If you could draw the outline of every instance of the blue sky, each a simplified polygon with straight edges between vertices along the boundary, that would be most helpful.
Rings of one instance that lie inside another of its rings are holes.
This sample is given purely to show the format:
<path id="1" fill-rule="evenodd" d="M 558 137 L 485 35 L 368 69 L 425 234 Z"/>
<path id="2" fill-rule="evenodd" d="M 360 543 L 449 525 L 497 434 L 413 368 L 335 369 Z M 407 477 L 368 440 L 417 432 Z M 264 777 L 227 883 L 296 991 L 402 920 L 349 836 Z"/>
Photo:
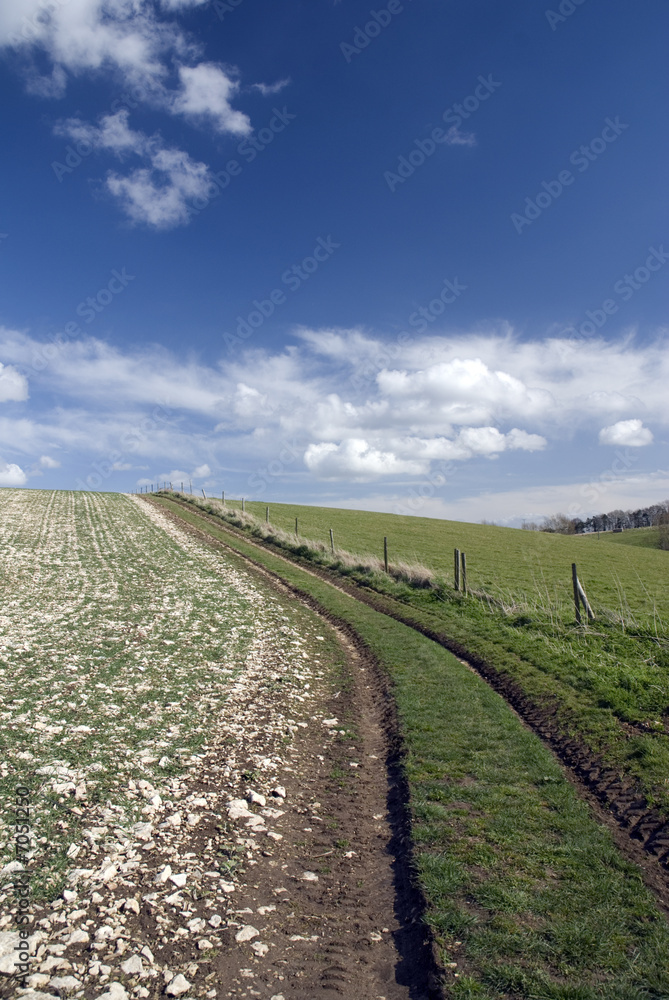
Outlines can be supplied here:
<path id="1" fill-rule="evenodd" d="M 633 7 L 619 0 L 487 3 L 396 0 L 374 6 L 354 0 L 155 0 L 6 0 L 0 13 L 0 72 L 4 145 L 0 223 L 0 485 L 127 490 L 165 478 L 258 499 L 360 507 L 513 524 L 560 510 L 574 515 L 650 503 L 669 496 L 667 460 L 667 215 L 666 44 L 669 10 L 658 0 Z"/>

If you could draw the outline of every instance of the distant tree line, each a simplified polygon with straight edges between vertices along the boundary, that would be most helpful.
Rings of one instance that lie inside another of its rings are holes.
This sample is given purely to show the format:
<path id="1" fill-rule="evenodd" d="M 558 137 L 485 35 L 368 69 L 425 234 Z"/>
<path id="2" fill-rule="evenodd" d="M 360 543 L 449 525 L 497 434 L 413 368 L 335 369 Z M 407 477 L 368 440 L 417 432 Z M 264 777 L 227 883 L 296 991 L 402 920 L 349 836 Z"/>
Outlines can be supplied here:
<path id="1" fill-rule="evenodd" d="M 648 507 L 625 511 L 617 509 L 604 514 L 596 514 L 584 520 L 577 518 L 570 518 L 561 513 L 546 517 L 542 523 L 523 521 L 522 529 L 564 534 L 579 534 L 603 531 L 620 531 L 632 528 L 651 527 L 658 527 L 661 548 L 669 549 L 669 499 Z"/>

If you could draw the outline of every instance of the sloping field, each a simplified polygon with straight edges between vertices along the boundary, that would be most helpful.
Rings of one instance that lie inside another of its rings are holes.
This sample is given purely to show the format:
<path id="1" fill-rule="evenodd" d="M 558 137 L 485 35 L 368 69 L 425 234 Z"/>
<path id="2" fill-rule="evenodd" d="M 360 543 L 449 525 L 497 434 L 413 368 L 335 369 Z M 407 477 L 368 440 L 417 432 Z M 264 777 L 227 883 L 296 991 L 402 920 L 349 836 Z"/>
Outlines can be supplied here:
<path id="1" fill-rule="evenodd" d="M 272 543 L 261 545 L 251 522 L 244 533 L 192 505 L 162 495 L 153 502 L 205 535 L 267 567 L 354 627 L 390 674 L 400 721 L 417 873 L 427 904 L 426 918 L 437 944 L 446 996 L 470 1000 L 515 1000 L 520 997 L 547 1000 L 662 1000 L 669 995 L 669 934 L 665 920 L 653 906 L 637 869 L 622 858 L 605 823 L 598 822 L 548 750 L 480 677 L 433 642 L 392 618 L 400 603 L 377 597 L 334 578 L 285 560 Z M 457 604 L 461 625 L 467 626 L 464 604 Z"/>
<path id="2" fill-rule="evenodd" d="M 347 511 L 317 510 L 315 517 L 341 516 L 341 525 L 362 524 L 368 540 L 371 526 L 386 528 L 390 539 L 391 575 L 384 573 L 382 562 L 352 559 L 338 549 L 332 556 L 325 544 L 309 545 L 300 527 L 300 537 L 276 529 L 270 507 L 270 524 L 221 504 L 185 495 L 179 502 L 202 509 L 296 558 L 378 593 L 377 605 L 428 634 L 438 635 L 445 645 L 476 662 L 516 706 L 569 755 L 578 770 L 592 776 L 593 787 L 666 866 L 669 855 L 669 629 L 667 574 L 669 559 L 667 552 L 610 544 L 591 538 L 571 538 L 482 526 L 427 521 L 437 559 L 440 549 L 435 540 L 450 535 L 467 551 L 469 594 L 454 591 L 452 581 L 437 578 L 427 587 L 422 573 L 413 587 L 393 575 L 391 529 L 397 530 L 402 519 Z M 571 584 L 571 561 L 575 556 L 595 613 L 595 621 L 576 625 Z M 530 589 L 518 578 L 521 552 L 525 567 L 535 564 L 547 578 L 568 575 L 569 586 L 545 586 L 536 579 L 536 589 Z M 472 551 L 496 571 L 489 587 L 476 586 L 476 558 L 471 573 Z M 422 553 L 430 566 L 429 552 Z"/>
<path id="3" fill-rule="evenodd" d="M 659 549 L 659 532 L 657 527 L 647 527 L 645 528 L 636 528 L 625 530 L 621 532 L 606 532 L 599 535 L 589 535 L 585 537 L 622 545 L 636 546 L 649 549 Z"/>
<path id="4" fill-rule="evenodd" d="M 5 824 L 0 829 L 0 867 L 14 858 L 8 810 L 19 782 L 34 793 L 35 896 L 49 898 L 61 890 L 63 873 L 74 865 L 82 841 L 76 803 L 95 826 L 90 810 L 105 811 L 120 826 L 139 820 L 146 801 L 137 784 L 146 781 L 159 795 L 206 744 L 218 712 L 241 668 L 258 656 L 300 660 L 315 626 L 303 620 L 287 623 L 286 611 L 272 594 L 261 593 L 247 576 L 187 540 L 170 537 L 135 500 L 120 495 L 22 490 L 0 490 L 0 719 L 2 746 L 0 780 Z M 66 799 L 74 799 L 75 811 L 61 809 Z"/>
<path id="5" fill-rule="evenodd" d="M 654 612 L 669 619 L 669 556 L 664 551 L 638 551 L 632 546 L 607 545 L 609 540 L 625 541 L 635 532 L 596 536 L 567 536 L 420 517 L 270 503 L 270 524 L 294 533 L 296 517 L 301 538 L 317 540 L 329 546 L 329 529 L 333 528 L 336 546 L 350 552 L 383 557 L 383 537 L 388 538 L 390 560 L 417 560 L 451 583 L 453 579 L 453 549 L 465 550 L 470 587 L 514 602 L 555 608 L 559 613 L 570 614 L 572 606 L 571 564 L 575 562 L 592 604 L 622 618 L 633 617 L 646 621 Z M 264 522 L 267 504 L 246 501 L 245 509 Z M 227 506 L 239 510 L 241 502 L 226 500 Z"/>
<path id="6" fill-rule="evenodd" d="M 0 997 L 52 1000 L 67 996 L 121 1000 L 164 997 L 271 996 L 311 997 L 328 975 L 361 994 L 408 1000 L 408 987 L 395 983 L 401 915 L 392 882 L 391 820 L 387 812 L 386 742 L 361 659 L 339 639 L 327 622 L 230 556 L 215 552 L 133 497 L 5 489 L 0 495 Z M 361 961 L 370 949 L 376 961 Z"/>

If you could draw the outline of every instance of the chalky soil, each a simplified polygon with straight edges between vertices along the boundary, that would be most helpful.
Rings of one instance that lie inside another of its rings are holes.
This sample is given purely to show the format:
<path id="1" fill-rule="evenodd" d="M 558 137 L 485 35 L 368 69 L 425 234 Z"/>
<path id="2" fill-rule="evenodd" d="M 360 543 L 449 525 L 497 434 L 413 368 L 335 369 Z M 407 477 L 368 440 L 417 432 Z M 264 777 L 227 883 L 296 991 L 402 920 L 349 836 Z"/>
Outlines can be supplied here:
<path id="1" fill-rule="evenodd" d="M 0 652 L 3 716 L 10 743 L 2 790 L 7 799 L 17 779 L 31 788 L 34 814 L 31 974 L 24 990 L 12 974 L 12 952 L 16 937 L 10 816 L 4 812 L 0 896 L 0 995 L 39 1000 L 54 998 L 260 997 L 274 1000 L 337 996 L 372 1000 L 426 997 L 427 957 L 417 914 L 412 908 L 400 838 L 398 790 L 385 765 L 389 750 L 383 721 L 387 703 L 373 664 L 324 620 L 172 522 L 165 514 L 129 497 L 2 491 L 14 597 L 2 606 Z"/>

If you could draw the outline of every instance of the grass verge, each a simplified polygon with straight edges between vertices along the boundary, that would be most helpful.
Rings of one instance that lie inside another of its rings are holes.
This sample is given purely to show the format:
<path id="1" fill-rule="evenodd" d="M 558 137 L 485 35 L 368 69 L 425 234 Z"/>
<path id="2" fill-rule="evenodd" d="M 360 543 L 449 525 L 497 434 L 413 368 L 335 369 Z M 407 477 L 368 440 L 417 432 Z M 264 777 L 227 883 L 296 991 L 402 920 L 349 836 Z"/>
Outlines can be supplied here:
<path id="1" fill-rule="evenodd" d="M 267 551 L 263 551 L 164 497 L 155 501 L 213 537 L 267 567 L 354 629 L 389 672 L 405 754 L 403 765 L 409 786 L 416 873 L 426 901 L 426 915 L 443 963 L 446 990 L 451 998 L 486 1000 L 521 997 L 555 1000 L 656 1000 L 669 996 L 669 929 L 635 867 L 621 857 L 608 830 L 598 823 L 578 796 L 552 755 L 481 679 L 441 647 Z"/>

